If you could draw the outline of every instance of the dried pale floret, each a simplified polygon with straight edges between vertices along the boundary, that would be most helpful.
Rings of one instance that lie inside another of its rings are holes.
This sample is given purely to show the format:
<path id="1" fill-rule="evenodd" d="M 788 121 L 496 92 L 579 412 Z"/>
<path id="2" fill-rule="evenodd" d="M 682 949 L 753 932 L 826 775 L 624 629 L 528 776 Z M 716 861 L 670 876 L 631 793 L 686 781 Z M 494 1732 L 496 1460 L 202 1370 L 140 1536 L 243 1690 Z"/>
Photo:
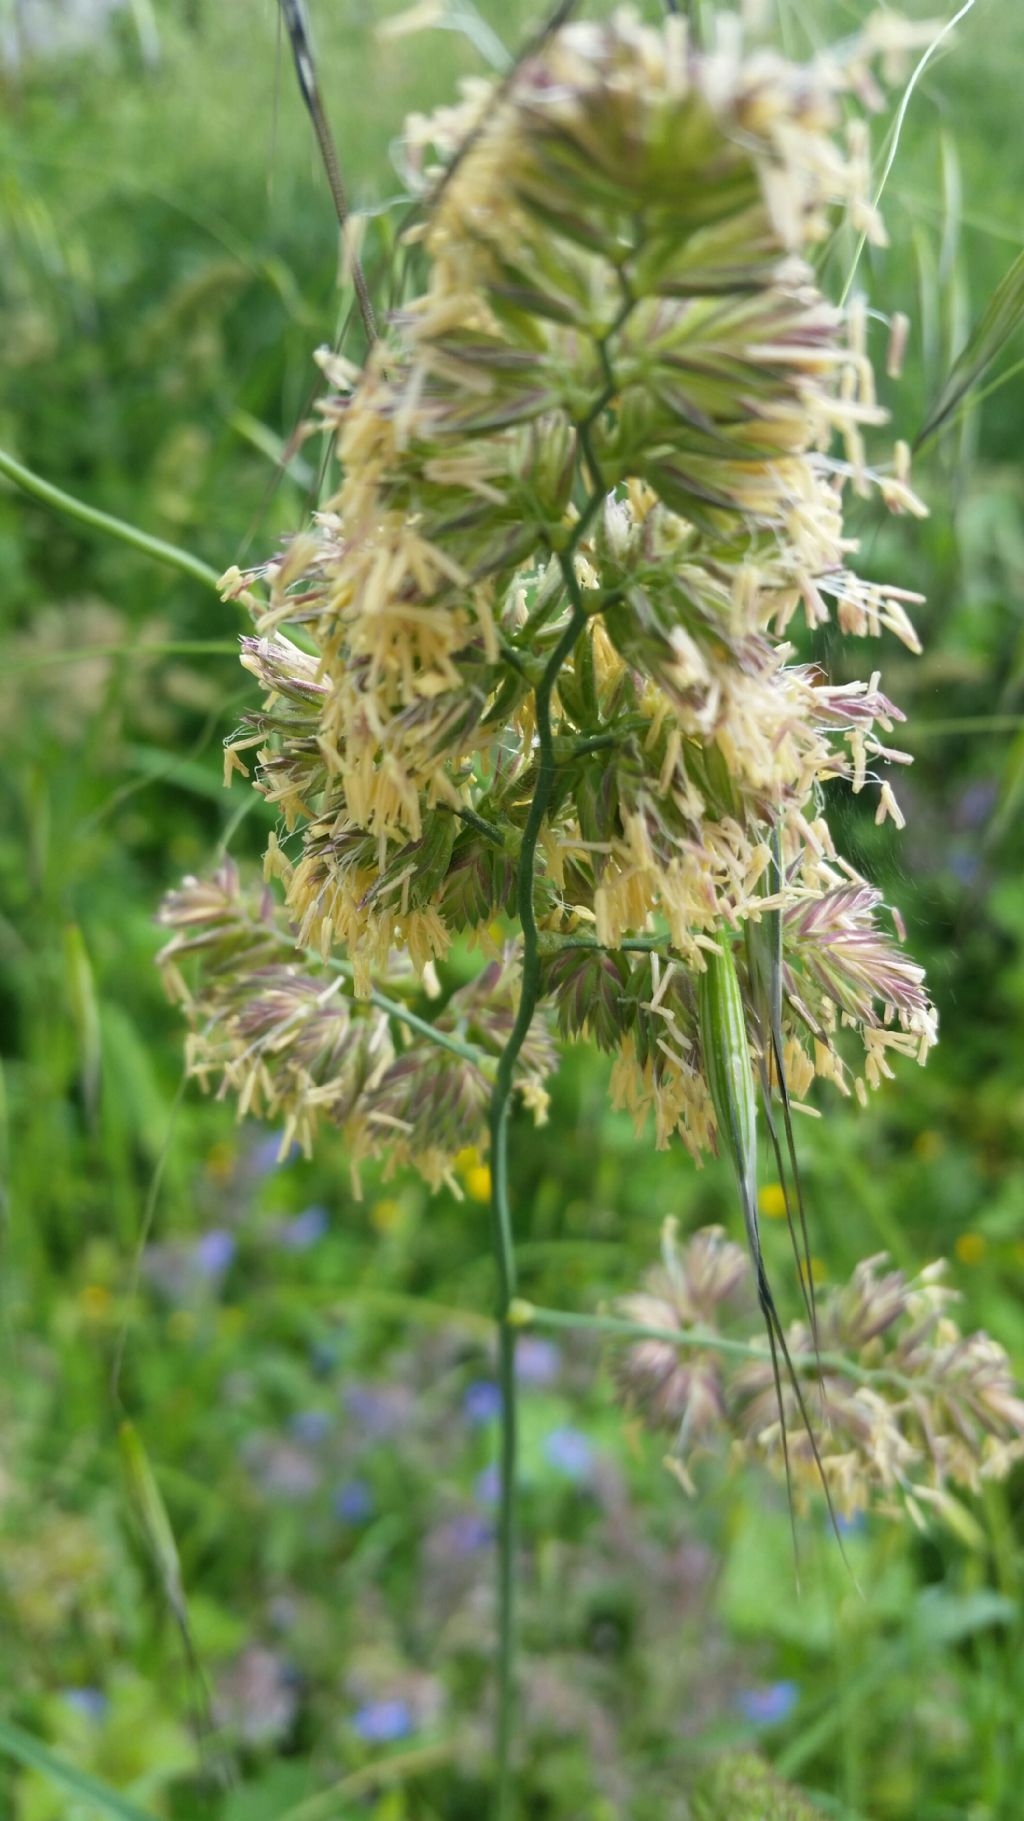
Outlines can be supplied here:
<path id="1" fill-rule="evenodd" d="M 392 1167 L 411 1162 L 435 1188 L 444 1180 L 458 1192 L 451 1162 L 465 1147 L 484 1144 L 495 1059 L 505 1045 L 514 1012 L 514 974 L 506 961 L 493 962 L 474 981 L 451 996 L 443 1014 L 421 1035 L 422 1020 L 406 1017 L 403 998 L 414 978 L 404 957 L 386 957 L 380 980 L 394 998 L 352 999 L 343 973 L 329 971 L 306 951 L 267 891 L 245 892 L 233 865 L 227 861 L 209 882 L 188 878 L 161 906 L 160 923 L 174 933 L 158 957 L 171 993 L 185 1001 L 191 1027 L 188 1050 L 190 1072 L 203 1084 L 237 1096 L 239 1111 L 282 1121 L 282 1156 L 296 1140 L 308 1155 L 321 1120 L 343 1130 L 355 1173 L 362 1159 L 384 1157 Z M 545 1020 L 538 1019 L 519 1058 L 518 1087 L 539 1118 L 545 1110 L 543 1081 L 555 1062 Z M 193 969 L 195 983 L 187 985 L 182 967 Z"/>
<path id="2" fill-rule="evenodd" d="M 796 1378 L 803 1381 L 805 1406 L 814 1412 L 818 1459 L 792 1382 L 782 1391 L 790 1470 L 797 1488 L 812 1488 L 823 1473 L 836 1511 L 848 1515 L 873 1503 L 883 1510 L 943 1508 L 951 1486 L 974 1491 L 986 1477 L 1003 1477 L 1024 1454 L 1024 1409 L 1006 1352 L 985 1333 L 962 1334 L 949 1313 L 953 1297 L 936 1265 L 911 1280 L 879 1255 L 859 1263 L 849 1281 L 831 1290 L 818 1304 L 818 1349 L 805 1323 L 790 1325 L 786 1339 Z M 622 1346 L 616 1369 L 620 1393 L 651 1428 L 671 1433 L 674 1451 L 683 1464 L 695 1448 L 725 1443 L 741 1455 L 763 1457 L 783 1470 L 783 1429 L 771 1356 L 744 1360 L 734 1351 L 716 1351 L 716 1341 L 736 1342 L 740 1330 L 735 1305 L 728 1326 L 720 1320 L 735 1300 L 742 1254 L 716 1228 L 704 1229 L 681 1243 L 671 1222 L 666 1227 L 662 1264 L 648 1275 L 642 1292 L 621 1300 L 618 1314 L 648 1333 Z"/>

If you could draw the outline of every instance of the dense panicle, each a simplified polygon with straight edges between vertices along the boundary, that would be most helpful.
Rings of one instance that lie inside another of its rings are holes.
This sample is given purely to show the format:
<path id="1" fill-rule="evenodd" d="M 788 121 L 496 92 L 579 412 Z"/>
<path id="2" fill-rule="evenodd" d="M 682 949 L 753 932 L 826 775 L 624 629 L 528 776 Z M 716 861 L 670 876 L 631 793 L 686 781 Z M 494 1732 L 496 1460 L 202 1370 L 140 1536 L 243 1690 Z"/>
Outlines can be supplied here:
<path id="1" fill-rule="evenodd" d="M 188 1046 L 189 1070 L 205 1085 L 236 1094 L 240 1111 L 280 1121 L 282 1156 L 296 1140 L 308 1154 L 321 1120 L 342 1129 L 355 1171 L 365 1158 L 385 1158 L 390 1165 L 413 1164 L 435 1188 L 444 1180 L 457 1189 L 451 1163 L 461 1150 L 484 1144 L 495 1061 L 507 1039 L 515 993 L 514 966 L 508 957 L 494 962 L 468 986 L 456 991 L 430 1025 L 409 1009 L 408 1000 L 419 997 L 412 968 L 403 956 L 389 956 L 371 998 L 354 1000 L 346 990 L 346 973 L 331 970 L 306 950 L 267 890 L 243 891 L 232 863 L 225 863 L 209 882 L 188 879 L 162 903 L 159 921 L 172 935 L 158 957 L 170 994 L 183 1002 L 192 1028 Z M 521 1055 L 517 1084 L 525 1102 L 543 1119 L 546 1107 L 544 1080 L 555 1064 L 552 1042 L 541 1017 Z"/>
<path id="2" fill-rule="evenodd" d="M 264 694 L 228 744 L 229 769 L 246 770 L 282 819 L 268 856 L 299 946 L 342 956 L 364 1001 L 402 954 L 429 983 L 456 943 L 502 954 L 510 1019 L 517 994 L 516 914 L 530 905 L 542 948 L 542 986 L 564 1039 L 590 1038 L 613 1056 L 612 1097 L 665 1145 L 678 1136 L 694 1156 L 735 1144 L 699 996 L 707 966 L 733 978 L 731 1047 L 748 1080 L 796 1103 L 818 1075 L 863 1097 L 901 1053 L 924 1059 L 936 1030 L 920 972 L 885 928 L 880 897 L 835 850 L 826 818 L 830 791 L 878 788 L 878 815 L 902 819 L 883 768 L 907 758 L 887 742 L 901 715 L 872 678 L 838 686 L 796 655 L 786 636 L 794 617 L 916 645 L 905 590 L 857 578 L 843 495 L 876 491 L 892 510 L 918 512 L 902 452 L 872 467 L 867 448 L 880 423 L 862 298 L 840 310 L 820 290 L 813 255 L 844 209 L 868 238 L 884 237 L 867 197 L 863 123 L 844 124 L 848 95 L 872 98 L 872 35 L 808 66 L 744 50 L 732 24 L 701 49 L 675 16 L 655 28 L 624 12 L 611 23 L 570 24 L 548 35 L 499 86 L 471 83 L 459 104 L 407 125 L 403 168 L 422 200 L 411 238 L 422 288 L 391 315 L 361 371 L 326 353 L 322 418 L 335 440 L 341 479 L 313 522 L 267 565 L 223 582 L 256 621 L 241 658 Z M 369 1016 L 334 994 L 317 1014 L 335 1049 L 350 1046 L 344 1081 L 381 1095 Z M 276 1114 L 287 1069 L 255 1013 L 247 1059 L 221 1075 Z M 519 865 L 541 774 L 540 711 L 552 740 L 539 839 Z M 467 1077 L 437 1090 L 450 1122 L 469 1121 L 479 1098 Z M 258 989 L 264 1019 L 316 984 Z M 537 686 L 562 639 L 566 657 L 541 712 Z M 757 959 L 770 935 L 774 968 L 770 1019 Z M 409 1107 L 391 1112 L 398 1154 L 409 1151 Z M 307 1032 L 287 1052 L 314 1079 Z M 373 1148 L 385 1146 L 386 1118 L 377 1108 Z"/>
<path id="3" fill-rule="evenodd" d="M 668 1432 L 684 1475 L 695 1452 L 727 1445 L 738 1455 L 763 1457 L 782 1468 L 785 1433 L 794 1484 L 811 1489 L 823 1473 L 834 1507 L 847 1518 L 872 1505 L 921 1517 L 928 1509 L 955 1513 L 950 1487 L 976 1490 L 986 1477 L 1003 1477 L 1024 1454 L 1024 1410 L 1005 1351 L 983 1333 L 963 1334 L 950 1316 L 953 1294 L 943 1282 L 941 1266 L 930 1266 L 913 1281 L 880 1256 L 861 1262 L 850 1279 L 819 1300 L 820 1355 L 805 1324 L 795 1322 L 786 1333 L 790 1360 L 811 1397 L 820 1379 L 829 1420 L 818 1427 L 817 1452 L 803 1422 L 795 1384 L 782 1386 L 784 1431 L 771 1355 L 749 1360 L 716 1348 L 717 1341 L 735 1342 L 744 1329 L 737 1302 L 743 1254 L 714 1227 L 681 1241 L 668 1223 L 661 1265 L 650 1272 L 641 1291 L 620 1301 L 619 1313 L 644 1334 L 622 1345 L 616 1365 L 620 1393 L 652 1429 Z"/>

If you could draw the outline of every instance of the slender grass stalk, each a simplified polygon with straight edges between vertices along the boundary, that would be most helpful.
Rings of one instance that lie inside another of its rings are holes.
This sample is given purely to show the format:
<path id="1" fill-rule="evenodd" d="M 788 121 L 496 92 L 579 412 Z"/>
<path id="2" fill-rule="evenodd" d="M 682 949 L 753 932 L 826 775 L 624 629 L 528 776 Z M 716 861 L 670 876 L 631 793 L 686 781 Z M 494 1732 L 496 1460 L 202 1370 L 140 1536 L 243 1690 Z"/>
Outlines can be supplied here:
<path id="1" fill-rule="evenodd" d="M 122 657 L 148 658 L 169 656 L 226 655 L 238 658 L 238 642 L 219 640 L 186 640 L 156 643 L 126 642 L 76 647 L 72 649 L 34 654 L 5 664 L 5 674 L 12 675 L 57 666 L 71 665 L 92 660 Z"/>
<path id="2" fill-rule="evenodd" d="M 883 170 L 872 200 L 873 207 L 877 209 L 887 185 L 896 161 L 905 120 L 912 96 L 927 67 L 945 39 L 973 8 L 977 0 L 964 0 L 958 11 L 945 23 L 928 45 L 913 70 L 904 90 L 892 127 L 889 147 Z M 867 232 L 861 232 L 839 301 L 840 308 L 845 305 L 849 297 L 860 261 L 867 244 Z"/>
<path id="3" fill-rule="evenodd" d="M 130 1322 L 129 1312 L 136 1299 L 142 1272 L 143 1261 L 156 1213 L 163 1179 L 188 1081 L 187 1069 L 183 1067 L 169 1111 L 163 1141 L 152 1171 L 130 1270 L 125 1300 L 125 1314 L 117 1335 L 109 1384 L 111 1402 L 117 1408 L 121 1408 L 120 1385 Z"/>
<path id="4" fill-rule="evenodd" d="M 607 345 L 625 322 L 634 304 L 623 276 L 624 298 L 613 325 L 597 345 L 607 383 L 576 428 L 592 485 L 566 547 L 556 553 L 571 613 L 534 689 L 538 766 L 537 782 L 525 824 L 516 880 L 516 901 L 523 942 L 522 983 L 515 1024 L 499 1060 L 491 1102 L 492 1235 L 498 1279 L 499 1387 L 501 1396 L 501 1441 L 498 1555 L 499 1632 L 494 1821 L 510 1821 L 513 1798 L 511 1751 L 514 1727 L 516 1647 L 517 1425 L 515 1366 L 516 1328 L 510 1317 L 516 1294 L 516 1265 L 508 1180 L 508 1128 L 515 1064 L 530 1027 L 539 998 L 542 948 L 534 910 L 535 851 L 555 780 L 557 761 L 550 703 L 562 668 L 585 629 L 589 617 L 575 572 L 575 552 L 605 498 L 606 487 L 592 450 L 589 432 L 616 393 Z M 572 10 L 572 0 L 563 0 L 564 16 Z"/>
<path id="5" fill-rule="evenodd" d="M 567 624 L 549 659 L 535 693 L 536 721 L 539 754 L 537 782 L 525 825 L 517 875 L 517 910 L 523 936 L 522 984 L 514 1027 L 499 1060 L 490 1109 L 492 1189 L 492 1235 L 498 1278 L 499 1383 L 501 1395 L 501 1437 L 498 1582 L 499 1620 L 496 1750 L 495 1821 L 510 1821 L 512 1797 L 511 1749 L 514 1723 L 516 1634 L 515 1593 L 515 1557 L 518 1529 L 516 1485 L 517 1455 L 517 1426 L 515 1363 L 516 1331 L 509 1317 L 516 1294 L 516 1266 L 508 1181 L 508 1129 L 515 1065 L 533 1019 L 540 991 L 540 940 L 533 903 L 535 854 L 556 771 L 550 703 L 558 674 L 586 624 L 586 614 L 577 594 Z M 564 560 L 571 567 L 571 553 Z"/>
<path id="6" fill-rule="evenodd" d="M 495 1060 L 487 1051 L 462 1039 L 453 1033 L 442 1030 L 395 999 L 373 988 L 368 995 L 369 1001 L 391 1018 L 442 1048 L 479 1067 L 488 1067 Z M 355 977 L 355 970 L 350 962 L 335 956 L 324 957 L 318 947 L 308 946 L 300 951 L 311 963 L 337 974 L 351 983 Z M 260 925 L 262 935 L 272 934 L 285 952 L 295 953 L 294 947 L 285 930 L 271 931 Z"/>
<path id="7" fill-rule="evenodd" d="M 359 311 L 368 345 L 372 346 L 378 337 L 375 315 L 364 272 L 355 246 L 349 236 L 351 212 L 337 152 L 320 92 L 312 46 L 301 0 L 279 0 L 281 14 L 290 41 L 299 89 L 314 129 L 349 264 Z"/>
<path id="8" fill-rule="evenodd" d="M 42 478 L 4 450 L 0 449 L 0 473 L 28 494 L 54 510 L 122 543 L 164 565 L 178 570 L 219 593 L 219 577 L 217 571 L 189 552 L 145 532 L 137 527 L 87 504 Z"/>
<path id="9" fill-rule="evenodd" d="M 156 1821 L 150 1810 L 144 1810 L 117 1790 L 51 1751 L 33 1735 L 8 1721 L 0 1721 L 0 1755 L 39 1773 L 50 1783 L 65 1791 L 77 1807 L 84 1805 L 105 1821 Z"/>
<path id="10" fill-rule="evenodd" d="M 990 734 L 1019 732 L 1024 726 L 1024 713 L 1008 713 L 917 722 L 901 737 L 905 740 L 967 734 Z"/>
<path id="11" fill-rule="evenodd" d="M 370 1001 L 389 1016 L 437 1045 L 464 1059 L 478 1065 L 490 1061 L 486 1052 L 448 1032 L 442 1031 L 395 1000 L 373 988 L 368 996 Z M 354 980 L 354 970 L 349 962 L 330 956 L 325 963 L 319 950 L 311 948 L 306 951 L 311 959 L 350 980 Z"/>
<path id="12" fill-rule="evenodd" d="M 771 1353 L 766 1347 L 721 1335 L 713 1330 L 699 1328 L 662 1328 L 633 1322 L 624 1318 L 550 1309 L 517 1298 L 513 1303 L 508 1318 L 513 1327 L 589 1332 L 621 1339 L 648 1339 L 671 1343 L 681 1349 L 706 1349 L 728 1356 L 771 1364 Z M 796 1370 L 817 1374 L 819 1370 L 831 1370 L 864 1385 L 887 1385 L 916 1396 L 921 1391 L 921 1384 L 891 1369 L 862 1367 L 847 1355 L 829 1352 L 791 1355 L 791 1364 Z"/>
<path id="13" fill-rule="evenodd" d="M 600 952 L 637 953 L 669 952 L 670 940 L 668 933 L 625 939 L 611 946 L 600 942 L 595 938 L 584 935 L 564 935 L 546 932 L 541 939 L 542 952 L 546 954 L 561 952 L 567 950 L 580 950 Z"/>
<path id="14" fill-rule="evenodd" d="M 454 1755 L 453 1741 L 440 1740 L 436 1742 L 418 1745 L 351 1772 L 326 1790 L 317 1793 L 281 1814 L 280 1821 L 336 1821 L 339 1814 L 338 1803 L 402 1783 L 419 1773 L 431 1770 L 449 1761 Z"/>

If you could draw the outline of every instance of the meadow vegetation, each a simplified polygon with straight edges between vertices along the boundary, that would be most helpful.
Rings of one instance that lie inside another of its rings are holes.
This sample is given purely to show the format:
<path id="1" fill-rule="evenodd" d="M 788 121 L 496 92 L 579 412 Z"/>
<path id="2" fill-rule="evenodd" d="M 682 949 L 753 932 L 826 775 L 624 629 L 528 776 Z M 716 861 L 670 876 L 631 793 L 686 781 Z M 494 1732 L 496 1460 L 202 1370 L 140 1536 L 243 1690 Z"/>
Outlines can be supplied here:
<path id="1" fill-rule="evenodd" d="M 223 747 L 257 692 L 237 660 L 248 617 L 204 584 L 5 486 L 0 493 L 7 813 L 0 828 L 0 1163 L 3 1173 L 0 1390 L 0 1810 L 24 1821 L 150 1816 L 163 1821 L 477 1821 L 491 1793 L 499 1415 L 488 1161 L 483 1137 L 457 1146 L 447 1182 L 364 1161 L 355 1194 L 350 1142 L 321 1125 L 311 1157 L 184 1079 L 181 1017 L 160 988 L 156 909 L 181 879 L 233 861 L 254 877 L 276 816 L 250 789 L 223 790 Z M 678 1820 L 1012 1821 L 1023 1771 L 1020 1472 L 887 1511 L 853 1493 L 839 1504 L 842 1555 L 811 1474 L 798 1492 L 799 1595 L 780 1464 L 724 1444 L 666 1471 L 666 1444 L 642 1422 L 652 1363 L 571 1322 L 524 1333 L 518 1352 L 521 1453 L 519 1810 L 524 1818 Z M 913 481 L 931 516 L 892 518 L 871 498 L 848 507 L 864 573 L 919 591 L 923 655 L 873 646 L 915 764 L 896 780 L 907 829 L 875 824 L 875 803 L 834 785 L 830 813 L 839 844 L 899 908 L 939 1013 L 940 1042 L 923 1070 L 905 1063 L 862 1110 L 823 1085 L 796 1131 L 820 1307 L 875 1253 L 907 1282 L 945 1258 L 962 1331 L 985 1330 L 1024 1365 L 1024 920 L 1019 823 L 1024 776 L 1024 477 L 1019 460 L 1020 242 L 1019 28 L 1009 8 L 978 0 L 912 93 L 882 205 L 891 243 L 860 255 L 873 306 L 911 321 L 903 376 L 879 381 L 898 433 L 921 441 Z M 322 441 L 291 439 L 321 386 L 316 345 L 363 349 L 329 199 L 269 4 L 124 9 L 86 54 L 26 57 L 0 74 L 1 446 L 37 475 L 221 571 L 258 563 L 305 520 L 320 483 Z M 545 1309 L 677 1319 L 656 1268 L 668 1216 L 670 1264 L 702 1228 L 743 1229 L 730 1162 L 656 1151 L 609 1102 L 609 1057 L 574 1047 L 551 1079 L 548 1124 L 514 1123 L 511 1160 L 520 1296 Z M 523 38 L 526 13 L 450 6 L 439 29 L 389 37 L 359 0 L 315 11 L 320 70 L 377 299 L 395 282 L 405 199 L 388 153 L 404 115 L 436 106 Z M 764 1156 L 758 1198 L 766 1260 L 785 1323 L 804 1315 L 775 1168 Z M 778 4 L 774 37 L 794 57 L 853 28 L 869 9 Z M 802 644 L 836 683 L 865 667 L 826 626 Z M 857 243 L 840 234 L 821 282 L 838 297 Z M 877 175 L 910 60 L 872 127 Z M 447 962 L 456 984 L 474 967 L 458 945 Z M 757 1332 L 750 1284 L 738 1333 Z"/>

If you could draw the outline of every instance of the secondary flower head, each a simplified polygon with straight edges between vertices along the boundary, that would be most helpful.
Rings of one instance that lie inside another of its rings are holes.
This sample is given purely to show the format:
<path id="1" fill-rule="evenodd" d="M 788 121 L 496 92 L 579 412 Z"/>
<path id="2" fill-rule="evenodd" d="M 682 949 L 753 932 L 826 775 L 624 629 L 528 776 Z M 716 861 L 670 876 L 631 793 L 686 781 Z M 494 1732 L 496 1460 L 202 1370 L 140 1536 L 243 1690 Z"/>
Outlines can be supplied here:
<path id="1" fill-rule="evenodd" d="M 954 1511 L 950 1487 L 976 1490 L 986 1477 L 1003 1477 L 1024 1453 L 1024 1407 L 1005 1351 L 983 1332 L 963 1334 L 950 1316 L 954 1295 L 944 1283 L 942 1267 L 933 1264 L 912 1281 L 880 1255 L 860 1263 L 849 1280 L 830 1291 L 818 1305 L 818 1352 L 805 1323 L 791 1324 L 785 1337 L 806 1407 L 817 1417 L 815 1440 L 835 1510 L 846 1518 L 873 1504 L 889 1512 L 903 1505 L 918 1519 L 928 1510 Z M 691 1450 L 725 1442 L 739 1455 L 764 1458 L 783 1471 L 783 1435 L 771 1354 L 744 1361 L 736 1312 L 724 1333 L 716 1315 L 738 1288 L 733 1268 L 743 1257 L 714 1227 L 698 1232 L 681 1245 L 671 1224 L 666 1231 L 663 1266 L 649 1274 L 642 1293 L 622 1299 L 618 1312 L 632 1323 L 656 1332 L 625 1344 L 616 1366 L 620 1393 L 650 1428 L 669 1432 L 685 1480 Z M 794 1386 L 782 1388 L 790 1466 L 798 1490 L 818 1484 L 819 1469 Z M 708 1258 L 716 1259 L 713 1295 L 695 1293 L 707 1279 Z"/>
<path id="2" fill-rule="evenodd" d="M 172 994 L 183 997 L 192 1028 L 188 1050 L 190 1070 L 204 1084 L 237 1094 L 240 1116 L 251 1111 L 282 1122 L 281 1155 L 296 1138 L 308 1153 L 321 1120 L 343 1130 L 354 1168 L 371 1156 L 415 1165 L 435 1187 L 444 1179 L 458 1192 L 452 1161 L 467 1145 L 483 1143 L 494 1061 L 506 1041 L 510 1017 L 509 968 L 497 961 L 467 986 L 454 994 L 432 1027 L 406 1009 L 411 970 L 399 957 L 383 980 L 397 998 L 360 1001 L 347 994 L 345 973 L 325 971 L 299 947 L 294 930 L 266 892 L 245 893 L 233 866 L 226 862 L 209 883 L 188 879 L 164 901 L 159 920 L 173 934 L 159 957 Z M 540 1113 L 544 1104 L 543 1081 L 554 1060 L 544 1022 L 539 1020 L 520 1059 L 519 1085 L 525 1099 Z M 194 988 L 186 985 L 181 969 L 190 957 L 196 970 Z"/>

